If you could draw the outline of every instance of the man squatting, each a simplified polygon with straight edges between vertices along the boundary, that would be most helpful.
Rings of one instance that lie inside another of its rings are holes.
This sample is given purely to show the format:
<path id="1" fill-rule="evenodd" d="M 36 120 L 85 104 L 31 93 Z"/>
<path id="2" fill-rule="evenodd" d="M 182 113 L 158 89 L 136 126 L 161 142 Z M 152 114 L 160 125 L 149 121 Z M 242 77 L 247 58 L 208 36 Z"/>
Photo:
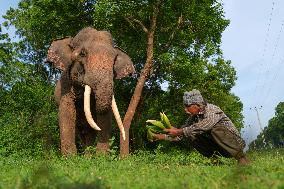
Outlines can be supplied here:
<path id="1" fill-rule="evenodd" d="M 193 147 L 203 155 L 207 157 L 211 157 L 214 155 L 221 155 L 225 157 L 232 157 L 236 159 L 240 165 L 245 165 L 251 163 L 246 157 L 243 151 L 245 144 L 244 140 L 241 138 L 240 134 L 232 122 L 224 113 L 220 108 L 212 104 L 206 102 L 199 91 L 194 89 L 189 92 L 185 92 L 183 97 L 183 101 L 185 108 L 186 113 L 191 115 L 186 122 L 180 129 L 176 128 L 166 129 L 167 134 L 155 134 L 153 139 L 158 140 L 179 141 L 184 138 L 188 140 Z"/>

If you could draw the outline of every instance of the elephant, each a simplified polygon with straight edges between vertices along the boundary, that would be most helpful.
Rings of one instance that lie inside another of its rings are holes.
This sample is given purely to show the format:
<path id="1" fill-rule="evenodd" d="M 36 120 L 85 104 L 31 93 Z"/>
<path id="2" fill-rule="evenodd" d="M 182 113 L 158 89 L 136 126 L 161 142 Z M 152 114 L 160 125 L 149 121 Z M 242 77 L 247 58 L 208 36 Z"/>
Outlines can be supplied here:
<path id="1" fill-rule="evenodd" d="M 56 103 L 58 104 L 58 117 L 60 133 L 60 145 L 61 153 L 65 156 L 73 155 L 77 153 L 78 139 L 82 149 L 94 145 L 97 140 L 96 152 L 106 154 L 109 149 L 109 139 L 111 134 L 112 120 L 112 111 L 116 120 L 122 135 L 125 138 L 124 128 L 118 111 L 113 93 L 114 79 L 120 79 L 136 72 L 130 57 L 122 50 L 114 46 L 114 44 L 111 33 L 107 31 L 99 31 L 91 27 L 86 27 L 81 30 L 73 37 L 67 37 L 54 40 L 51 44 L 47 52 L 47 57 L 46 61 L 61 71 L 61 76 L 56 85 L 54 94 Z"/>

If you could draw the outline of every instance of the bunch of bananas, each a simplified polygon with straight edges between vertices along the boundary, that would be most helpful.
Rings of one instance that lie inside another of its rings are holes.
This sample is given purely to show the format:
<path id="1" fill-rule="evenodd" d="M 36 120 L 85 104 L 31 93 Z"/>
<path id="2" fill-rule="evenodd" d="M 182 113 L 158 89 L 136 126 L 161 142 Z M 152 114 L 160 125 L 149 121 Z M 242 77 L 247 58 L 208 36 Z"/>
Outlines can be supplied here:
<path id="1" fill-rule="evenodd" d="M 172 128 L 172 126 L 168 118 L 165 114 L 164 112 L 160 112 L 161 121 L 155 120 L 147 120 L 146 123 L 150 123 L 152 125 L 146 125 L 147 131 L 147 137 L 149 141 L 153 142 L 154 138 L 154 134 L 159 133 L 165 133 L 164 130 L 164 129 L 168 128 Z"/>

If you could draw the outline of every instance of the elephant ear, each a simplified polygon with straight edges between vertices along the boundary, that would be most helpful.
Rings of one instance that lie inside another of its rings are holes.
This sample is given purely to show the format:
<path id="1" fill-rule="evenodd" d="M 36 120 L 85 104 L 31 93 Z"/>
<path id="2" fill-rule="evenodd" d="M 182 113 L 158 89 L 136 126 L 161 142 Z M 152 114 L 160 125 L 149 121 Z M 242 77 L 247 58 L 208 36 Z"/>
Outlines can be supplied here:
<path id="1" fill-rule="evenodd" d="M 53 66 L 61 70 L 61 71 L 65 71 L 71 64 L 72 63 L 71 58 L 72 50 L 69 45 L 72 39 L 71 37 L 66 37 L 66 38 L 54 40 L 51 44 L 48 50 L 47 58 L 47 62 L 51 63 Z"/>
<path id="2" fill-rule="evenodd" d="M 116 79 L 120 79 L 129 75 L 135 73 L 135 69 L 133 65 L 133 63 L 128 55 L 122 50 L 116 47 L 115 49 L 117 53 L 117 56 L 115 60 L 114 67 L 114 76 Z"/>

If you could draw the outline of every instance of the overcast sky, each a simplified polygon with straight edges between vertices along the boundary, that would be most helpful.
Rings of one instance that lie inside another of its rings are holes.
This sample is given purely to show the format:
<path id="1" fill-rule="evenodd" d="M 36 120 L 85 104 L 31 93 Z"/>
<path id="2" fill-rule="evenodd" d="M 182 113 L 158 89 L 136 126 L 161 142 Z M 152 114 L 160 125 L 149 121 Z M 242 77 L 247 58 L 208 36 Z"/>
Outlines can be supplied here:
<path id="1" fill-rule="evenodd" d="M 239 96 L 244 105 L 245 127 L 242 131 L 243 135 L 247 142 L 256 138 L 260 131 L 260 127 L 264 127 L 268 125 L 268 120 L 274 116 L 274 109 L 279 102 L 284 101 L 284 89 L 280 81 L 284 81 L 284 24 L 284 0 L 267 0 L 263 1 L 255 0 L 225 0 L 223 1 L 226 18 L 232 21 L 223 34 L 222 45 L 223 55 L 227 60 L 231 60 L 233 65 L 236 69 L 238 78 L 236 85 L 233 89 L 234 94 Z M 0 15 L 3 15 L 10 6 L 16 7 L 19 0 L 0 0 Z M 256 109 L 258 111 L 261 124 L 259 125 Z M 0 23 L 4 22 L 1 16 Z"/>

